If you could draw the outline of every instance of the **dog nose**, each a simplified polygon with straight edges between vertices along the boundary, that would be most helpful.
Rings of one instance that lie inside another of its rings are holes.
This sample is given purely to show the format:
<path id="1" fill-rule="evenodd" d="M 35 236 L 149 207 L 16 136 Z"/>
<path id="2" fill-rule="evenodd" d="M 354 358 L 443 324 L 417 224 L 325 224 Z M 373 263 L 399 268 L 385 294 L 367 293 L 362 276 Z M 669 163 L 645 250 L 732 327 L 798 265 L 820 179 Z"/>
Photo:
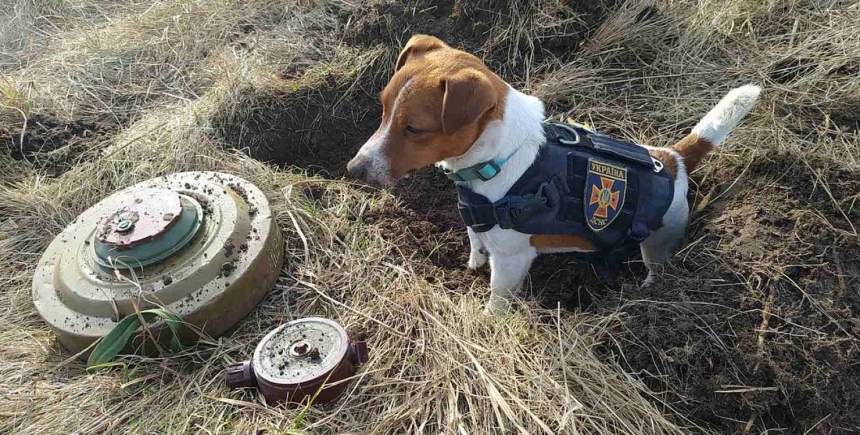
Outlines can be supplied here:
<path id="1" fill-rule="evenodd" d="M 368 170 L 368 164 L 367 159 L 364 159 L 362 155 L 357 155 L 348 163 L 347 167 L 347 171 L 349 176 L 354 179 L 361 180 L 365 180 Z"/>

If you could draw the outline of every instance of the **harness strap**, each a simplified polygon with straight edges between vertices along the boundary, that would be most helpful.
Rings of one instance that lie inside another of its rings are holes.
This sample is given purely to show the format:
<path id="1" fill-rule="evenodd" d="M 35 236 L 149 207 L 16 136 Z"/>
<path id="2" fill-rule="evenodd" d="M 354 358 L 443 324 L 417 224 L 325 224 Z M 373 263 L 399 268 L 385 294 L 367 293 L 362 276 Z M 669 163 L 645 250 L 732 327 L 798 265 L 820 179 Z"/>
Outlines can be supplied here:
<path id="1" fill-rule="evenodd" d="M 642 242 L 649 236 L 650 232 L 648 226 L 646 208 L 647 201 L 640 195 L 637 199 L 636 209 L 635 210 L 633 220 L 628 230 L 629 237 L 638 242 Z M 637 176 L 637 193 L 642 192 L 651 192 L 651 177 L 647 177 Z"/>
<path id="2" fill-rule="evenodd" d="M 514 228 L 518 223 L 525 221 L 535 214 L 547 212 L 559 206 L 561 202 L 561 195 L 555 176 L 547 182 L 542 183 L 534 194 L 506 196 L 495 202 L 489 202 L 484 196 L 475 194 L 470 190 L 461 186 L 457 187 L 460 200 L 458 206 L 461 217 L 466 225 L 477 232 L 484 232 L 496 225 L 504 229 Z"/>
<path id="3" fill-rule="evenodd" d="M 547 138 L 547 142 L 561 144 L 565 146 L 582 145 L 591 146 L 591 142 L 587 138 L 588 131 L 584 130 L 580 132 L 577 131 L 577 127 L 559 123 L 551 122 L 543 123 L 545 136 Z"/>

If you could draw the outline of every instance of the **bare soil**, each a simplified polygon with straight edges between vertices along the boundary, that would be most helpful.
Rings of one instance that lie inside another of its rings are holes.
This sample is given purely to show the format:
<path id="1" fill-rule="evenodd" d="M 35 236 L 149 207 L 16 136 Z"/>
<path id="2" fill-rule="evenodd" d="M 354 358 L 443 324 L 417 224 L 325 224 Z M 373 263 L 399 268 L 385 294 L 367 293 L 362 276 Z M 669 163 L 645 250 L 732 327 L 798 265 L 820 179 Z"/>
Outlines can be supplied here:
<path id="1" fill-rule="evenodd" d="M 756 156 L 754 162 L 739 162 L 707 180 L 692 179 L 701 184 L 690 199 L 698 198 L 685 245 L 663 283 L 647 288 L 612 289 L 587 310 L 597 312 L 621 310 L 628 316 L 624 341 L 607 347 L 607 354 L 624 362 L 656 391 L 674 391 L 677 406 L 696 419 L 718 427 L 735 428 L 746 423 L 788 429 L 789 433 L 801 432 L 829 414 L 832 418 L 817 429 L 822 433 L 852 433 L 859 427 L 856 411 L 860 397 L 860 372 L 853 360 L 858 356 L 858 291 L 860 287 L 860 256 L 853 224 L 860 216 L 852 206 L 860 191 L 857 173 L 840 169 L 838 163 L 806 155 L 769 152 Z"/>
<path id="2" fill-rule="evenodd" d="M 0 152 L 7 152 L 13 159 L 31 163 L 36 168 L 52 176 L 57 176 L 87 158 L 88 145 L 97 142 L 99 138 L 107 135 L 113 128 L 79 120 L 64 122 L 49 114 L 40 113 L 28 117 L 26 128 L 22 139 L 20 128 L 13 128 L 0 126 Z"/>

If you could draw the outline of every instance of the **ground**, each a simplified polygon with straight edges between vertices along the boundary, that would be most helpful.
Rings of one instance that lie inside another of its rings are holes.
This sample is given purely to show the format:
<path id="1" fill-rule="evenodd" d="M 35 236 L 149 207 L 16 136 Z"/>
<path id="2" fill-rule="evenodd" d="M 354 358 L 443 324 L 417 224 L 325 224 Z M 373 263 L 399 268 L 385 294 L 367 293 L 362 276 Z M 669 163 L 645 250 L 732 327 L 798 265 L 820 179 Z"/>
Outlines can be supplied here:
<path id="1" fill-rule="evenodd" d="M 852 433 L 860 431 L 860 370 L 855 362 L 860 351 L 860 162 L 860 37 L 860 8 L 851 1 L 495 1 L 374 0 L 133 2 L 127 1 L 19 0 L 0 13 L 0 113 L 0 254 L 7 260 L 0 270 L 0 433 L 541 433 Z M 691 174 L 691 220 L 687 237 L 657 286 L 638 289 L 646 271 L 638 258 L 625 265 L 613 283 L 603 283 L 590 267 L 561 256 L 542 257 L 533 266 L 517 312 L 498 320 L 479 314 L 488 293 L 488 272 L 467 272 L 468 240 L 457 215 L 453 186 L 433 167 L 419 172 L 383 193 L 343 180 L 345 164 L 379 123 L 378 95 L 404 42 L 414 33 L 429 33 L 480 56 L 509 83 L 545 100 L 549 116 L 587 121 L 598 130 L 641 143 L 663 147 L 681 138 L 730 88 L 753 82 L 765 88 L 759 102 L 728 141 Z M 62 348 L 35 312 L 30 296 L 31 278 L 42 249 L 78 214 L 112 191 L 158 175 L 189 170 L 218 170 L 244 176 L 266 192 L 286 238 L 285 267 L 277 286 L 256 310 L 230 332 L 177 355 L 122 357 L 123 366 L 87 374 L 83 363 Z M 307 412 L 268 407 L 252 392 L 228 392 L 222 381 L 224 365 L 246 358 L 267 330 L 287 320 L 310 315 L 331 316 L 368 341 L 372 357 L 341 401 Z"/>

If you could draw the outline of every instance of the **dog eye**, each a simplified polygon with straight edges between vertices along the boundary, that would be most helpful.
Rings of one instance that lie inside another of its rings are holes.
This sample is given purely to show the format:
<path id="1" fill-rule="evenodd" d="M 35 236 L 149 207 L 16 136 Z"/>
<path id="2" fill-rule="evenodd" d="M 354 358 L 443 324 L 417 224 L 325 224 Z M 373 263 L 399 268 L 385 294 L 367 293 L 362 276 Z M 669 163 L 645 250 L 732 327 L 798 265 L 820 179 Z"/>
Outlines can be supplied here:
<path id="1" fill-rule="evenodd" d="M 424 133 L 424 131 L 419 130 L 411 126 L 407 126 L 406 128 L 406 132 L 411 135 L 416 136 L 420 135 Z"/>

